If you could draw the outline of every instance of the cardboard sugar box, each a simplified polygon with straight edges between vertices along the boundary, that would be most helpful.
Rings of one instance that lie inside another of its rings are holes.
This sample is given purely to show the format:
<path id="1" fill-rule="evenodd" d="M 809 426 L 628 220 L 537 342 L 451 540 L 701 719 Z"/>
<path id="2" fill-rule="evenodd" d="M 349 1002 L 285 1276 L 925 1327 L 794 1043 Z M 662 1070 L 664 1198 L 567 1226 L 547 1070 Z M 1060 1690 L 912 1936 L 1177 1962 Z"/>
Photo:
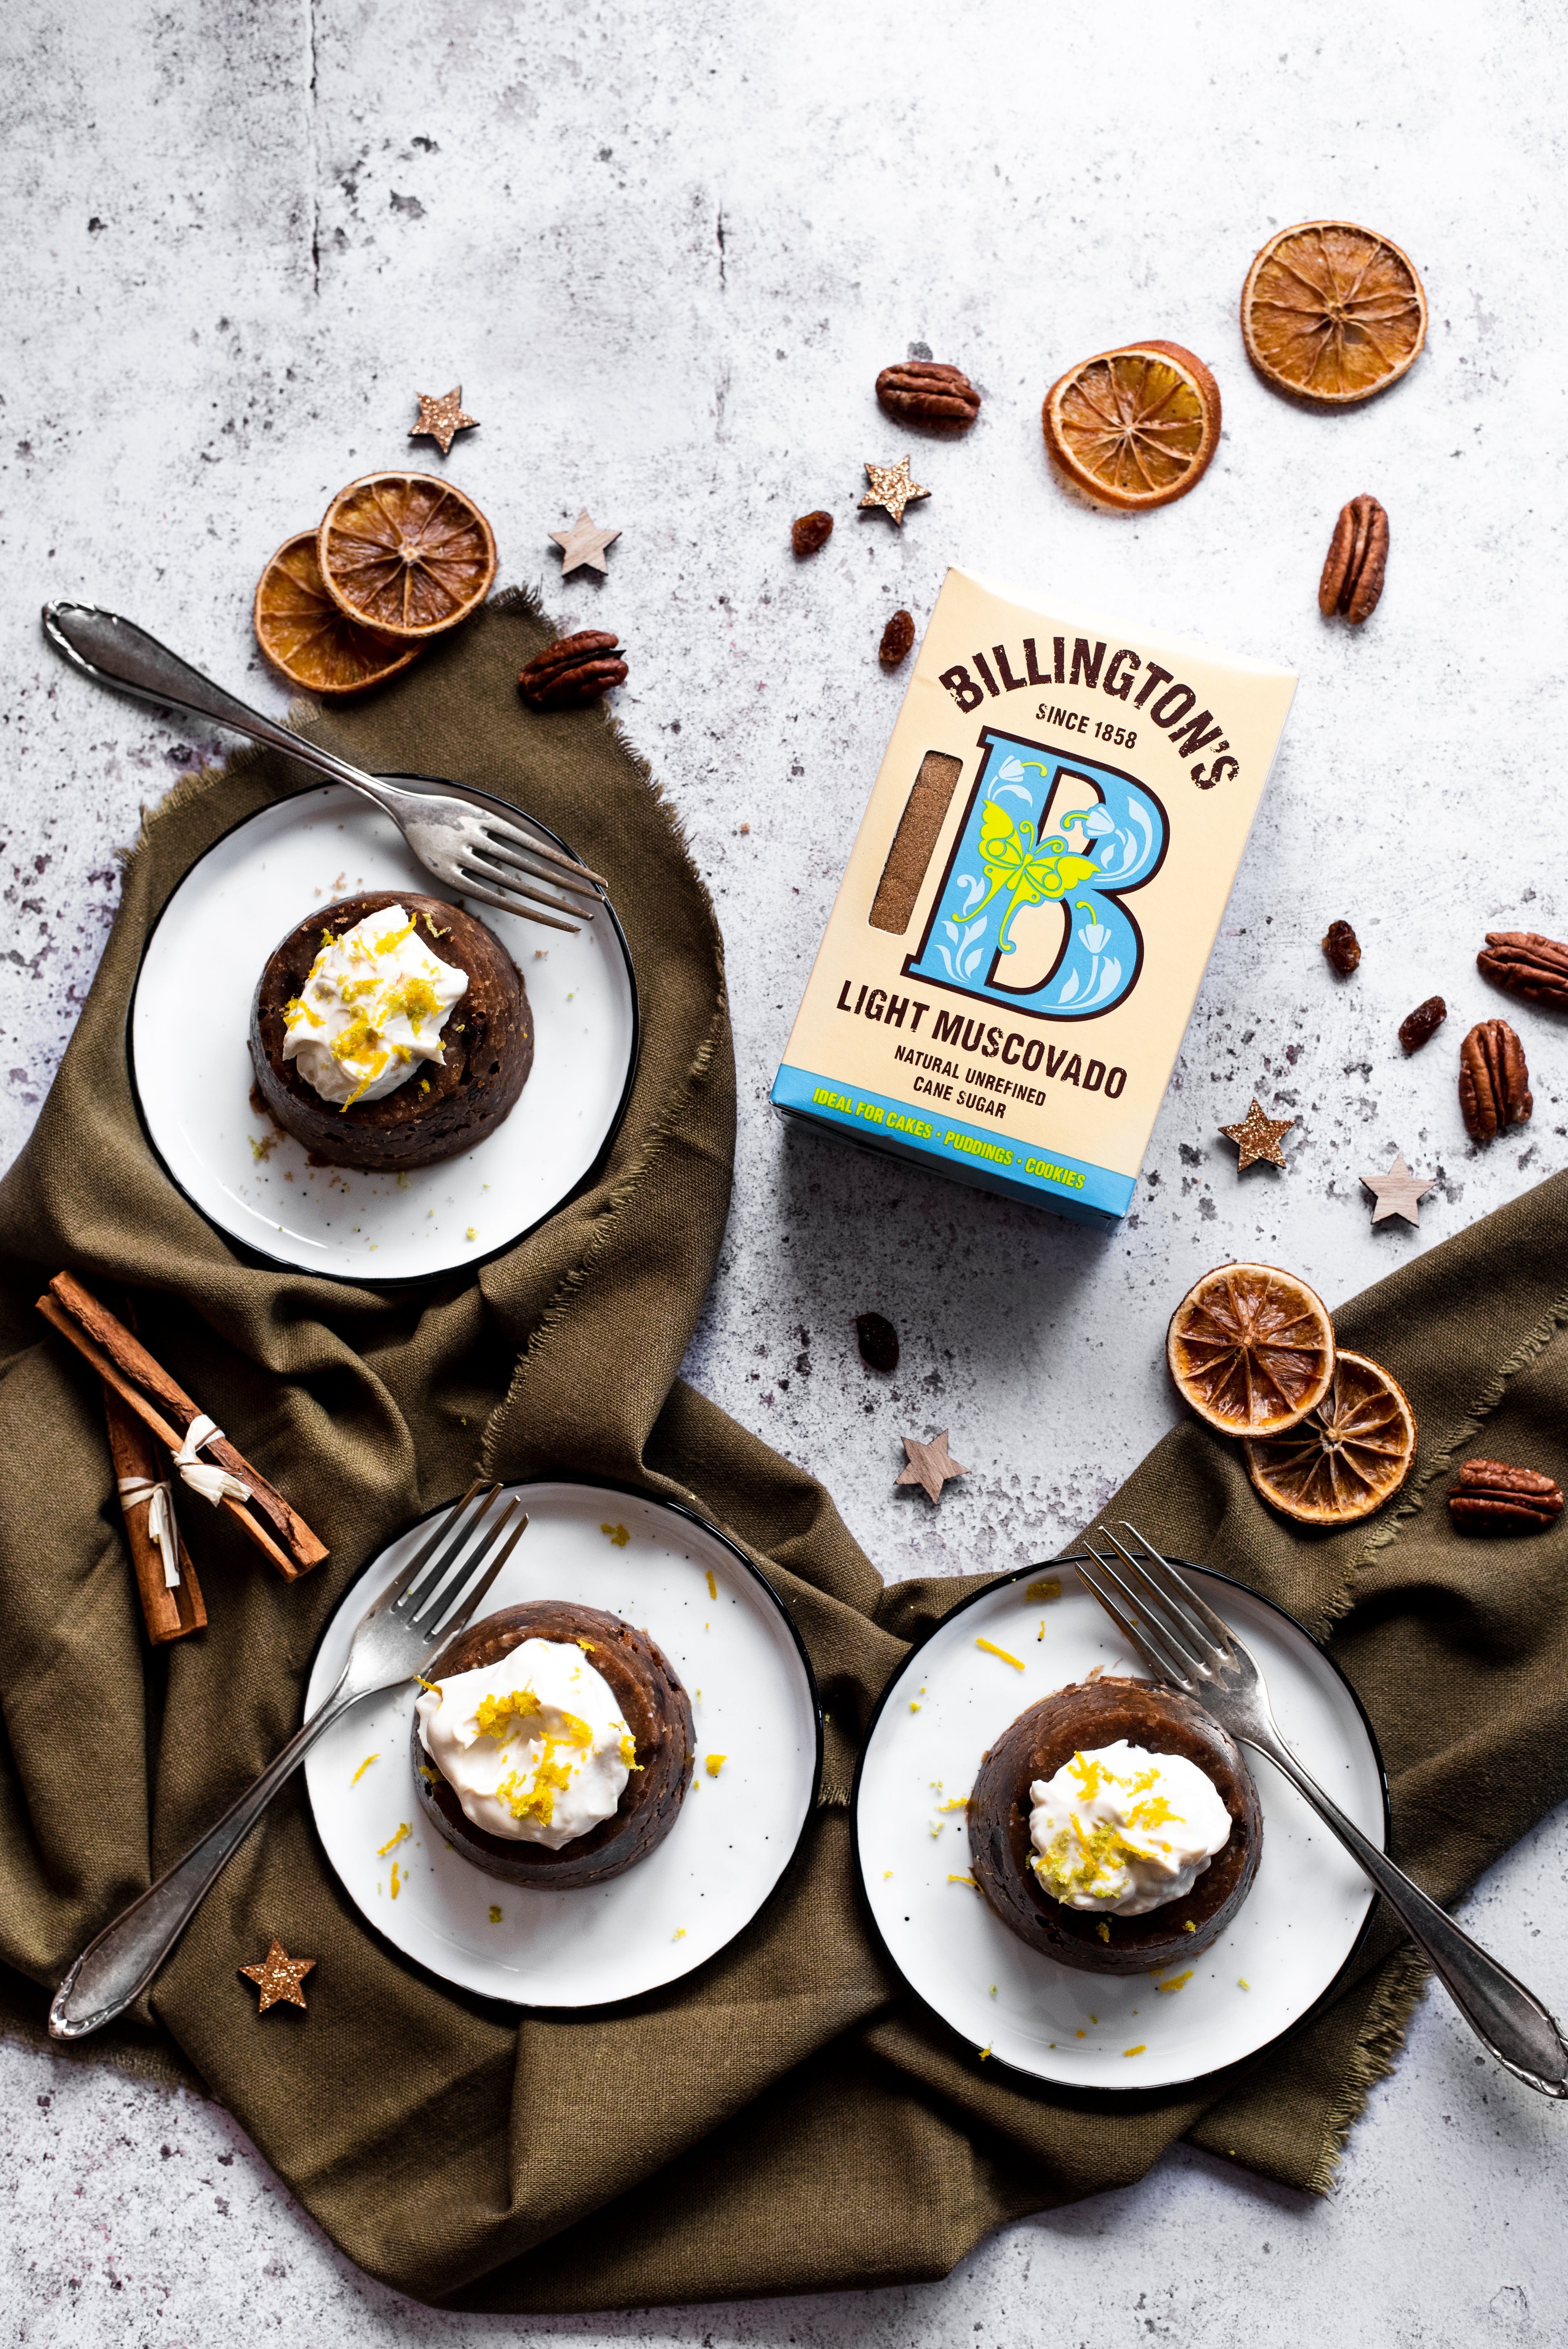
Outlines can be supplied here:
<path id="1" fill-rule="evenodd" d="M 770 1096 L 785 1116 L 1079 1220 L 1112 1226 L 1125 1213 L 1295 690 L 1294 672 L 1087 616 L 1073 605 L 1016 600 L 954 569 L 943 585 Z"/>

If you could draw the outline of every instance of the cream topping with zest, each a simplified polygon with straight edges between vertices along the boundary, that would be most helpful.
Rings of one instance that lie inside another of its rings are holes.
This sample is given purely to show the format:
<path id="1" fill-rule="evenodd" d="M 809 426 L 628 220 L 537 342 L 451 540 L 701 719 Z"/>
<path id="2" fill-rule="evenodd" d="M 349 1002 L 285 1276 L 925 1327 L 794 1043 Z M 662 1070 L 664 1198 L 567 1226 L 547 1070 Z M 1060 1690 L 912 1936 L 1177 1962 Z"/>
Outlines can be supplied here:
<path id="1" fill-rule="evenodd" d="M 1104 1747 L 1076 1753 L 1049 1781 L 1036 1780 L 1030 1787 L 1031 1865 L 1043 1889 L 1067 1907 L 1105 1915 L 1137 1916 L 1186 1896 L 1230 1837 L 1232 1818 L 1212 1779 L 1186 1756 L 1155 1754 L 1120 1740 Z"/>
<path id="2" fill-rule="evenodd" d="M 443 1060 L 442 1028 L 469 987 L 468 974 L 436 955 L 426 918 L 417 921 L 399 905 L 370 914 L 339 936 L 324 932 L 324 940 L 301 994 L 289 1004 L 283 1055 L 324 1100 L 342 1106 L 384 1098 L 424 1064 Z"/>
<path id="3" fill-rule="evenodd" d="M 422 1692 L 416 1706 L 420 1739 L 472 1825 L 497 1836 L 561 1848 L 614 1814 L 636 1761 L 634 1744 L 610 1686 L 592 1664 L 593 1642 L 564 1642 L 526 1639 L 492 1664 L 453 1675 Z"/>

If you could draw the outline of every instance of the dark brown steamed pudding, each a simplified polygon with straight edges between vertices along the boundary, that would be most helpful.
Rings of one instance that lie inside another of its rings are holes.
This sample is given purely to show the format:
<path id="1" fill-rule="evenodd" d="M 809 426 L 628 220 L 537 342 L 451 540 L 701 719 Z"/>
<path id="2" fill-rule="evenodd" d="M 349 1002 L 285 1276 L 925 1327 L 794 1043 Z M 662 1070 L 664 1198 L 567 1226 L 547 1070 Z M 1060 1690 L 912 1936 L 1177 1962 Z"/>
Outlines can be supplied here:
<path id="1" fill-rule="evenodd" d="M 371 1171 L 398 1171 L 428 1165 L 459 1154 L 491 1134 L 514 1107 L 531 1068 L 535 1039 L 523 979 L 500 940 L 483 924 L 455 905 L 409 891 L 363 893 L 317 908 L 284 937 L 263 968 L 253 1000 L 249 1041 L 258 1091 L 273 1118 L 322 1162 Z M 445 1022 L 443 1060 L 417 1066 L 405 1081 L 382 1098 L 342 1107 L 323 1099 L 283 1054 L 290 1003 L 302 992 L 327 930 L 339 936 L 372 914 L 397 905 L 415 918 L 437 956 L 468 974 L 468 988 Z"/>
<path id="2" fill-rule="evenodd" d="M 496 1836 L 473 1825 L 422 1744 L 417 1717 L 410 1735 L 418 1798 L 437 1831 L 464 1857 L 487 1873 L 525 1888 L 560 1890 L 605 1883 L 649 1855 L 672 1829 L 695 1769 L 696 1745 L 692 1709 L 681 1682 L 653 1640 L 613 1614 L 573 1602 L 545 1600 L 501 1609 L 465 1630 L 426 1671 L 431 1682 L 489 1665 L 528 1639 L 588 1643 L 588 1661 L 611 1687 L 634 1743 L 639 1767 L 632 1772 L 614 1814 L 557 1850 L 529 1841 Z"/>
<path id="3" fill-rule="evenodd" d="M 1134 1974 L 1188 1960 L 1215 1939 L 1248 1896 L 1261 1856 L 1263 1819 L 1255 1785 L 1233 1740 L 1192 1701 L 1139 1679 L 1107 1677 L 1066 1687 L 1025 1711 L 987 1754 L 971 1796 L 968 1817 L 973 1872 L 996 1915 L 1030 1945 L 1068 1966 L 1109 1974 Z M 1134 1917 L 1106 1915 L 1068 1907 L 1045 1891 L 1030 1866 L 1030 1785 L 1050 1780 L 1077 1753 L 1105 1747 L 1121 1740 L 1151 1753 L 1182 1755 L 1210 1777 L 1232 1818 L 1231 1834 L 1187 1894 Z"/>

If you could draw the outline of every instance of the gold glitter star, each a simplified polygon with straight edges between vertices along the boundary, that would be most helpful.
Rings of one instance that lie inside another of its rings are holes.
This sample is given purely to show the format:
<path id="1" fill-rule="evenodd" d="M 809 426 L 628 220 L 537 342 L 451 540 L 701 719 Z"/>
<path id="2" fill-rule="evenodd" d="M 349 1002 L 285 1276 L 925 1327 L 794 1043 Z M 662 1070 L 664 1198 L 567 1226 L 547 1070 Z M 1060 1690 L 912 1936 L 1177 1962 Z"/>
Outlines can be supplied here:
<path id="1" fill-rule="evenodd" d="M 453 438 L 460 430 L 474 428 L 479 420 L 463 412 L 461 407 L 461 385 L 438 398 L 418 392 L 419 417 L 408 438 L 428 437 L 438 441 L 443 456 L 449 454 Z"/>
<path id="2" fill-rule="evenodd" d="M 594 524 L 588 510 L 584 507 L 569 531 L 550 533 L 551 539 L 563 551 L 562 577 L 569 575 L 576 567 L 589 566 L 603 574 L 608 570 L 603 553 L 622 534 L 618 529 L 604 530 Z"/>
<path id="3" fill-rule="evenodd" d="M 905 510 L 909 503 L 930 496 L 929 490 L 913 482 L 911 477 L 911 458 L 907 455 L 895 466 L 882 466 L 866 460 L 865 470 L 872 487 L 859 502 L 861 508 L 884 508 L 896 526 L 902 527 Z"/>
<path id="4" fill-rule="evenodd" d="M 242 1967 L 237 1971 L 258 1985 L 261 1992 L 258 2013 L 263 2014 L 274 2003 L 287 2001 L 304 2010 L 306 2003 L 300 1984 L 316 1962 L 314 1959 L 297 1960 L 289 1957 L 279 1940 L 273 1937 L 266 1959 L 259 1964 Z"/>
<path id="5" fill-rule="evenodd" d="M 1238 1174 L 1257 1160 L 1265 1160 L 1282 1169 L 1286 1165 L 1280 1139 L 1296 1122 L 1293 1119 L 1275 1121 L 1268 1118 L 1254 1097 L 1245 1118 L 1238 1123 L 1222 1127 L 1221 1132 L 1237 1143 L 1239 1149 Z"/>
<path id="6" fill-rule="evenodd" d="M 923 1443 L 906 1435 L 903 1438 L 908 1464 L 895 1481 L 897 1485 L 919 1485 L 923 1487 L 934 1505 L 939 1503 L 945 1482 L 969 1473 L 965 1466 L 952 1459 L 948 1448 L 948 1431 L 944 1430 L 930 1441 Z"/>
<path id="7" fill-rule="evenodd" d="M 1376 1203 L 1372 1216 L 1373 1224 L 1396 1214 L 1414 1225 L 1418 1225 L 1418 1201 L 1433 1185 L 1433 1180 L 1416 1177 L 1408 1168 L 1401 1152 L 1398 1154 L 1386 1174 L 1364 1173 L 1358 1177 L 1365 1187 L 1373 1194 Z"/>

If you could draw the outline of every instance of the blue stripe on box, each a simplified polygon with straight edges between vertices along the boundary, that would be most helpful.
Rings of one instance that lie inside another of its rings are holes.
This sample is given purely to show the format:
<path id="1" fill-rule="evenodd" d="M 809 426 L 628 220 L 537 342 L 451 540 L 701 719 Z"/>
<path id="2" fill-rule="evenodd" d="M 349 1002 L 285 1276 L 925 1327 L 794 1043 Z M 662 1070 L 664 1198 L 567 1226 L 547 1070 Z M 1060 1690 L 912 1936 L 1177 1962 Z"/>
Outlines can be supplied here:
<path id="1" fill-rule="evenodd" d="M 893 1098 L 786 1065 L 781 1065 L 769 1098 L 777 1110 L 865 1146 L 930 1163 L 957 1179 L 1096 1226 L 1114 1226 L 1126 1214 L 1135 1190 L 1135 1178 L 1088 1163 L 1057 1155 Z"/>

